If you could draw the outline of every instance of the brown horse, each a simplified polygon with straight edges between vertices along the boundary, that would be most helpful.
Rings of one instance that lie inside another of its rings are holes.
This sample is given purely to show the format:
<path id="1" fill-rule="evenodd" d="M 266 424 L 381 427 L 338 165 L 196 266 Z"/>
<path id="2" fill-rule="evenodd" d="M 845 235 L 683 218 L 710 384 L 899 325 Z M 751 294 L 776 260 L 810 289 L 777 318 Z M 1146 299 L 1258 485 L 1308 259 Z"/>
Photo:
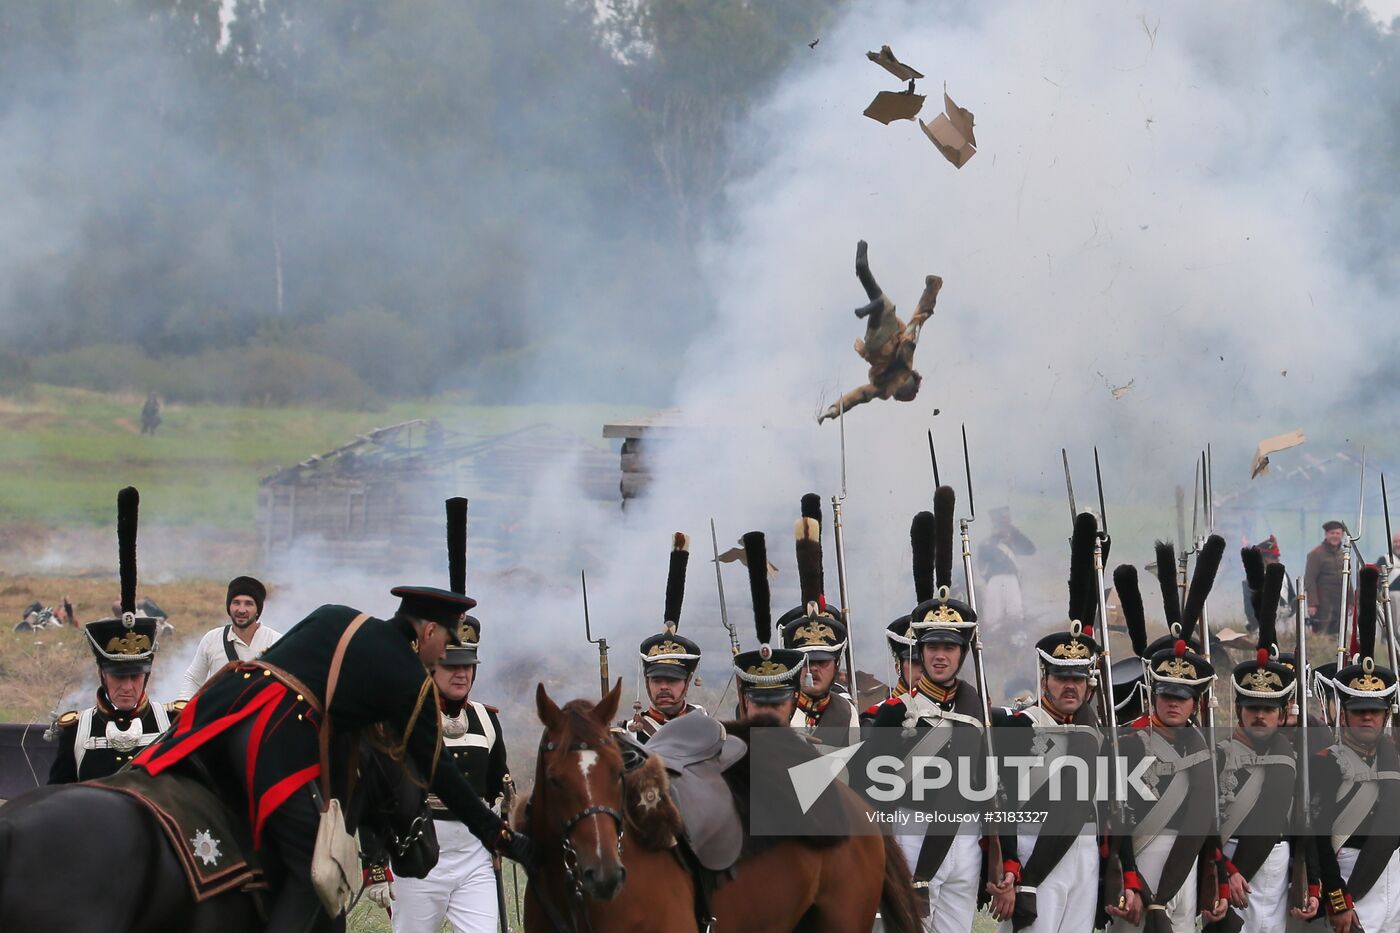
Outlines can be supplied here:
<path id="1" fill-rule="evenodd" d="M 621 681 L 596 705 L 577 699 L 558 708 L 540 684 L 535 698 L 544 729 L 526 821 L 540 860 L 526 897 L 525 926 L 528 933 L 572 933 L 589 930 L 697 931 L 693 878 L 672 850 L 636 824 L 637 814 L 654 824 L 656 813 L 638 814 L 641 809 L 666 809 L 670 801 L 644 796 L 642 806 L 624 784 L 622 755 L 608 730 L 619 705 Z M 878 909 L 890 933 L 920 929 L 909 869 L 896 842 L 879 835 L 853 835 L 820 847 L 800 840 L 777 840 L 763 851 L 740 858 L 734 878 L 721 883 L 711 904 L 720 932 L 809 930 L 813 933 L 844 933 L 870 929 Z M 867 808 L 855 793 L 841 785 L 842 800 L 850 818 L 865 823 Z"/>

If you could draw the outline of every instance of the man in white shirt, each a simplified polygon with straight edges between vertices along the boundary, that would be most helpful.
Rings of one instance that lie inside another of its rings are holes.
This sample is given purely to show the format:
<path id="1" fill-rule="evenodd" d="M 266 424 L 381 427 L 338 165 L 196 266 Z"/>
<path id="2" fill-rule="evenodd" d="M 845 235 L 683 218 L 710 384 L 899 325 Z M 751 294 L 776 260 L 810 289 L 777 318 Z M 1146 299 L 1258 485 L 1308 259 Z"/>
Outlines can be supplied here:
<path id="1" fill-rule="evenodd" d="M 199 642 L 192 660 L 182 679 L 179 698 L 188 699 L 196 693 L 211 676 L 231 661 L 249 661 L 258 657 L 280 638 L 280 634 L 259 622 L 266 597 L 265 585 L 251 576 L 239 576 L 229 582 L 226 598 L 226 608 L 230 623 L 206 632 Z"/>

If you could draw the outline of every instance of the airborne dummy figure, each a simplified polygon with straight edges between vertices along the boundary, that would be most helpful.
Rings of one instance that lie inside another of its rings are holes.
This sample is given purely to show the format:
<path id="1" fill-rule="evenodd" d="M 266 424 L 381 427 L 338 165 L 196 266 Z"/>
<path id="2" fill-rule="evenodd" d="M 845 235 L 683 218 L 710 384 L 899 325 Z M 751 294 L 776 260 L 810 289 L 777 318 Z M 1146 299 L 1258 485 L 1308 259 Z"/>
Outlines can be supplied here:
<path id="1" fill-rule="evenodd" d="M 876 282 L 869 269 L 866 241 L 857 242 L 856 273 L 870 300 L 868 304 L 855 310 L 855 316 L 866 320 L 865 338 L 855 340 L 854 349 L 869 365 L 869 383 L 851 390 L 818 417 L 818 422 L 837 418 L 841 413 L 871 400 L 893 398 L 900 401 L 912 401 L 917 395 L 922 377 L 913 368 L 913 359 L 923 325 L 932 315 L 943 282 L 940 276 L 926 275 L 924 291 L 913 315 L 907 325 L 898 318 L 895 306 Z"/>

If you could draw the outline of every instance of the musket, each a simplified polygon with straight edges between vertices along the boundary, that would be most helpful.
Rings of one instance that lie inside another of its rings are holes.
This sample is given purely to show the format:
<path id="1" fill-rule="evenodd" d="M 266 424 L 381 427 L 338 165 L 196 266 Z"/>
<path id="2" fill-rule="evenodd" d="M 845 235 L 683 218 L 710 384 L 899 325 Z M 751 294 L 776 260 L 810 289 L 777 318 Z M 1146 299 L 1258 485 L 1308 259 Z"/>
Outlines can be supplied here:
<path id="1" fill-rule="evenodd" d="M 588 605 L 586 582 L 586 571 L 581 570 L 581 579 L 586 633 L 586 637 L 589 643 L 597 645 L 599 654 L 599 667 L 601 691 L 600 695 L 606 697 L 609 688 L 608 647 L 606 639 L 601 636 L 595 640 L 591 634 L 591 624 Z"/>
<path id="2" fill-rule="evenodd" d="M 968 605 L 975 617 L 976 605 L 969 530 L 969 526 L 975 519 L 975 504 L 971 480 L 970 462 L 965 423 L 962 428 L 965 475 L 967 483 L 969 516 L 959 520 L 960 537 Z M 990 703 L 983 659 L 983 649 L 980 635 L 981 625 L 973 627 L 971 642 L 976 684 L 980 700 L 988 760 L 996 761 Z M 997 826 L 984 824 L 983 834 L 987 845 L 987 864 L 995 869 L 1004 863 Z M 1002 809 L 1003 794 L 999 786 L 995 798 L 995 809 Z M 997 884 L 1001 880 L 999 876 L 992 881 Z"/>
<path id="3" fill-rule="evenodd" d="M 1298 678 L 1303 678 L 1308 670 L 1306 634 L 1306 595 L 1304 591 L 1304 578 L 1300 575 L 1297 579 L 1294 610 L 1295 644 L 1295 669 Z M 1295 681 L 1292 713 L 1294 713 L 1299 738 L 1298 761 L 1305 764 L 1312 761 L 1308 744 L 1309 726 L 1307 685 Z M 1299 792 L 1295 797 L 1301 836 L 1298 842 L 1305 843 L 1312 837 L 1310 795 L 1309 766 L 1297 767 Z M 1292 868 L 1292 886 L 1295 897 L 1295 907 L 1306 908 L 1308 894 L 1307 860 L 1303 857 L 1303 845 L 1295 847 L 1294 862 Z"/>
<path id="4" fill-rule="evenodd" d="M 1110 786 L 1109 806 L 1110 812 L 1108 837 L 1113 838 L 1113 829 L 1125 827 L 1123 804 L 1119 790 L 1120 777 L 1118 767 L 1120 753 L 1117 716 L 1112 689 L 1112 664 L 1104 569 L 1104 551 L 1110 541 L 1108 529 L 1102 479 L 1097 449 L 1095 445 L 1095 471 L 1100 507 L 1100 525 L 1093 552 L 1094 571 L 1099 597 L 1097 604 L 1101 651 L 1099 659 L 1099 693 L 1105 710 L 1111 753 L 1108 771 Z M 1122 874 L 1110 865 L 1107 874 L 1104 903 L 1116 903 L 1121 894 Z"/>
<path id="5" fill-rule="evenodd" d="M 1357 528 L 1354 535 L 1347 533 L 1342 555 L 1342 598 L 1339 613 L 1339 623 L 1337 656 L 1338 670 L 1345 666 L 1350 642 L 1347 629 L 1347 611 L 1349 607 L 1351 588 L 1351 569 L 1355 551 L 1361 534 L 1364 515 L 1364 489 L 1366 452 L 1363 446 L 1361 458 Z"/>
<path id="6" fill-rule="evenodd" d="M 1201 713 L 1209 747 L 1213 756 L 1217 753 L 1216 713 L 1219 707 L 1218 694 L 1212 681 L 1206 685 L 1207 702 L 1201 704 Z M 1201 489 L 1203 496 L 1202 510 L 1206 526 L 1206 536 L 1214 533 L 1213 519 L 1211 461 L 1210 444 L 1201 458 Z M 1208 607 L 1208 598 L 1201 603 L 1200 616 L 1200 635 L 1203 655 L 1209 663 L 1212 657 Z M 1218 828 L 1220 812 L 1219 773 L 1213 765 L 1210 770 L 1213 790 L 1213 827 Z M 1195 547 L 1199 552 L 1204 546 L 1204 535 Z M 1200 570 L 1198 560 L 1197 573 Z"/>
<path id="7" fill-rule="evenodd" d="M 1393 549 L 1393 538 L 1388 506 L 1388 498 L 1384 472 L 1380 477 L 1387 546 L 1387 555 L 1381 570 L 1381 581 L 1380 592 L 1383 599 L 1383 615 L 1389 647 L 1391 670 L 1400 670 L 1400 652 L 1397 648 L 1392 599 L 1390 590 L 1392 567 L 1395 557 Z M 1391 717 L 1393 734 L 1400 727 L 1400 700 L 1392 695 Z"/>
<path id="8" fill-rule="evenodd" d="M 847 583 L 842 516 L 842 504 L 847 494 L 846 473 L 846 457 L 844 427 L 844 405 L 839 412 L 841 472 L 841 492 L 839 496 L 832 496 L 833 530 L 836 553 L 838 583 L 842 614 L 846 625 L 847 634 L 844 656 L 848 685 L 854 705 L 859 699 L 853 656 L 854 626 L 852 622 Z"/>

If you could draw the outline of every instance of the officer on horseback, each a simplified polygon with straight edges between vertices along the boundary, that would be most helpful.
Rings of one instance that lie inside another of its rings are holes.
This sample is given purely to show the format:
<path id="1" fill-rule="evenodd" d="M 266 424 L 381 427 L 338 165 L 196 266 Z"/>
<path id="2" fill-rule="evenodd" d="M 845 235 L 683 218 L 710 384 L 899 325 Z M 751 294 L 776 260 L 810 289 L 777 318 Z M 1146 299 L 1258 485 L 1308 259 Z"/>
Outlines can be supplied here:
<path id="1" fill-rule="evenodd" d="M 158 620 L 137 614 L 135 544 L 139 503 L 138 490 L 128 487 L 118 494 L 119 561 L 121 581 L 120 617 L 98 620 L 85 625 L 86 638 L 96 661 L 101 682 L 94 707 L 64 713 L 54 724 L 60 746 L 49 775 L 48 784 L 64 784 L 104 777 L 122 768 L 165 731 L 184 704 L 180 702 L 168 705 L 149 699 L 146 692 L 156 645 Z"/>
<path id="2" fill-rule="evenodd" d="M 329 776 L 332 797 L 343 798 L 349 783 L 347 743 L 356 733 L 376 725 L 391 733 L 395 753 L 413 764 L 443 805 L 490 851 L 530 864 L 532 855 L 529 838 L 515 832 L 484 802 L 443 747 L 438 691 L 427 669 L 440 661 L 448 645 L 460 646 L 459 628 L 475 600 L 447 589 L 401 586 L 390 591 L 402 601 L 390 620 L 378 620 L 347 606 L 323 605 L 292 628 L 260 659 L 228 666 L 207 683 L 190 702 L 178 728 L 140 754 L 134 765 L 156 775 L 191 758 L 211 776 L 221 794 L 246 812 L 253 839 L 276 891 L 269 915 L 269 932 L 331 928 L 311 878 L 312 848 L 322 813 L 314 791 L 321 770 L 323 730 L 330 729 Z M 323 701 L 333 687 L 329 711 Z"/>
<path id="3" fill-rule="evenodd" d="M 641 641 L 639 652 L 642 675 L 650 705 L 644 712 L 637 702 L 633 718 L 624 725 L 638 742 L 644 743 L 666 723 L 680 716 L 695 712 L 705 713 L 704 709 L 688 702 L 687 694 L 701 656 L 701 650 L 697 644 L 677 632 L 684 594 L 685 578 L 689 555 L 687 535 L 676 531 L 673 537 L 665 596 L 662 631 Z"/>

